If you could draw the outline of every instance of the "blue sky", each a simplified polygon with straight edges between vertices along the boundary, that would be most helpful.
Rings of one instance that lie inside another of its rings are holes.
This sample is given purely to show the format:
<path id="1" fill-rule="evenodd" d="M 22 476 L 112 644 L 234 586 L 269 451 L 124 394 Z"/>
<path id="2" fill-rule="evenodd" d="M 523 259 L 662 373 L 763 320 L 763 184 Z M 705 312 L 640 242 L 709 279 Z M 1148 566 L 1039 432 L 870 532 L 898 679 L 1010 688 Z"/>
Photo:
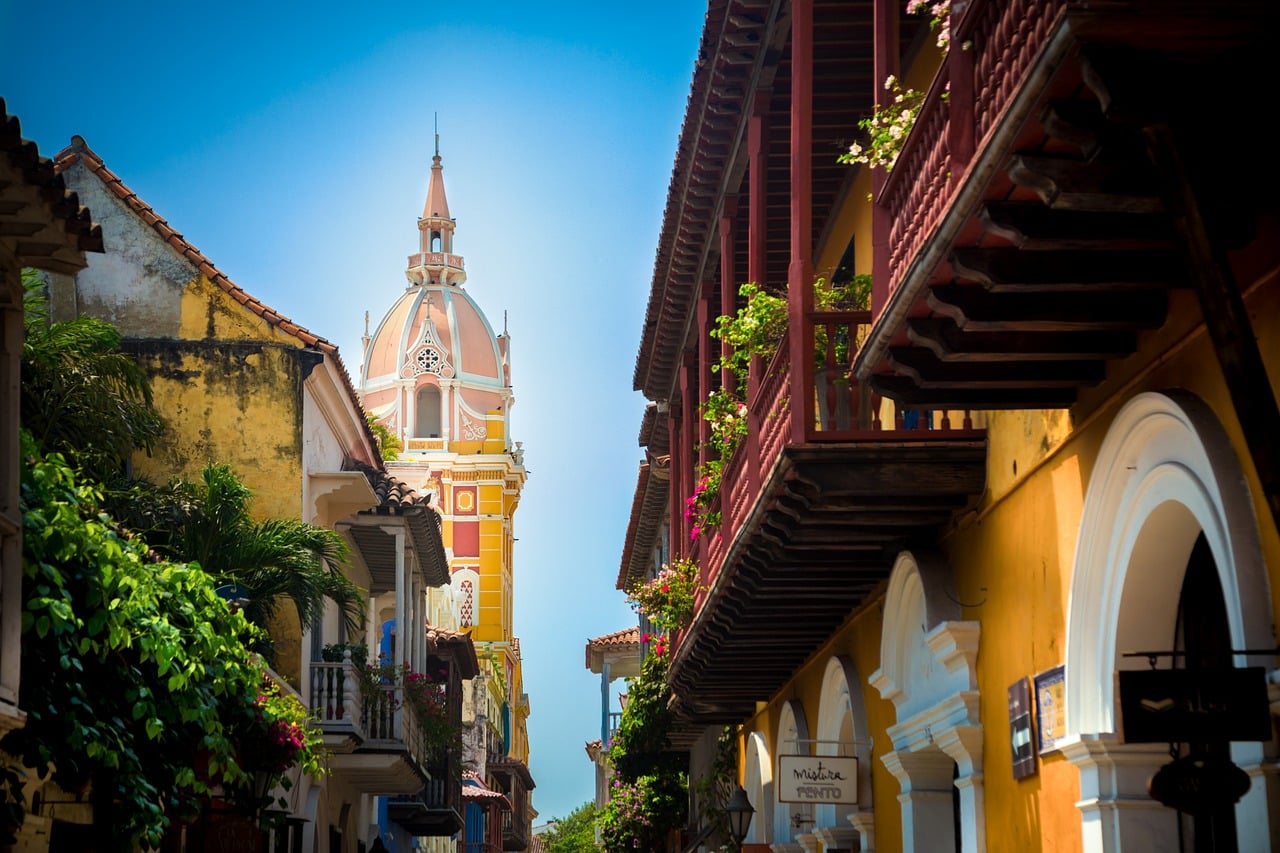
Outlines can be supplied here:
<path id="1" fill-rule="evenodd" d="M 532 711 L 529 726 L 538 821 L 563 816 L 593 796 L 593 773 L 583 746 L 599 734 L 599 683 L 584 667 L 585 641 L 635 623 L 615 583 L 640 453 L 637 436 L 644 400 L 630 388 L 662 213 L 705 9 L 703 2 L 403 3 L 39 3 L 0 0 L 0 96 L 47 157 L 79 133 L 114 172 L 237 284 L 302 325 L 335 343 L 354 376 L 366 310 L 374 325 L 404 286 L 405 258 L 415 247 L 437 116 L 449 203 L 458 224 L 454 249 L 467 258 L 468 288 L 498 328 L 506 311 L 512 341 L 513 437 L 525 443 L 529 479 L 516 520 L 516 632 L 521 638 Z"/>

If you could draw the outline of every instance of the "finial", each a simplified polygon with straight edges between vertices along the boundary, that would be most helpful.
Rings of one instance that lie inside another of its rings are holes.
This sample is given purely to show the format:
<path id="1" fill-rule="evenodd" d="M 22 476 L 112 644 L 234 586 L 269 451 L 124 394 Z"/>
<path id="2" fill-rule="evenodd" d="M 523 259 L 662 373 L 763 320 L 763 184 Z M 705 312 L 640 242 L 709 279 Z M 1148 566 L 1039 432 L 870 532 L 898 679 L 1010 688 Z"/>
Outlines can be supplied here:
<path id="1" fill-rule="evenodd" d="M 504 320 L 503 335 L 508 336 L 507 310 L 504 309 Z"/>
<path id="2" fill-rule="evenodd" d="M 438 112 L 433 114 L 434 118 L 435 140 L 435 156 L 440 157 L 439 143 L 438 120 Z"/>
<path id="3" fill-rule="evenodd" d="M 365 323 L 364 334 L 367 336 L 369 333 L 369 313 L 367 309 L 364 314 L 364 325 Z"/>

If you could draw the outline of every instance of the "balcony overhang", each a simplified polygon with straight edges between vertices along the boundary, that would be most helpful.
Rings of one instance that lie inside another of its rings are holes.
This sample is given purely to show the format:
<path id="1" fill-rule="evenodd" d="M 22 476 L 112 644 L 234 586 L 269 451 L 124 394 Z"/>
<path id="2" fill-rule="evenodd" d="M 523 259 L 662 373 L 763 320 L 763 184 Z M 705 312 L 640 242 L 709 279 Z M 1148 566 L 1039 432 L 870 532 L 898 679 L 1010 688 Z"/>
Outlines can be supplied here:
<path id="1" fill-rule="evenodd" d="M 1188 209 L 1223 249 L 1238 249 L 1251 242 L 1261 212 L 1275 213 L 1275 176 L 1255 164 L 1269 160 L 1257 81 L 1269 79 L 1267 37 L 1280 15 L 1274 5 L 1255 2 L 1103 5 L 1068 2 L 1004 5 L 974 0 L 956 25 L 953 44 L 971 43 L 971 56 L 950 55 L 876 204 L 888 209 L 891 248 L 888 277 L 892 293 L 854 370 L 887 397 L 916 408 L 1016 409 L 1070 407 L 1084 390 L 1105 380 L 1115 363 L 1136 353 L 1147 335 L 1166 326 L 1180 304 L 1193 304 L 1197 267 L 1209 265 L 1188 251 Z M 1240 117 L 1230 135 L 1241 142 L 1227 158 L 1206 144 L 1204 109 L 1211 103 L 1216 114 Z M 1013 68 L 1011 87 L 984 85 L 981 68 Z M 1239 85 L 1223 85 L 1216 70 L 1228 66 Z M 1177 163 L 1160 154 L 1161 139 L 1171 142 Z M 968 137 L 977 143 L 967 160 L 960 141 Z M 1019 14 L 1036 19 L 1009 27 Z"/>
<path id="2" fill-rule="evenodd" d="M 430 806 L 418 795 L 407 795 L 390 799 L 387 804 L 389 818 L 415 837 L 440 837 L 453 835 L 461 829 L 464 822 L 462 816 L 456 808 Z"/>
<path id="3" fill-rule="evenodd" d="M 785 446 L 739 532 L 692 623 L 678 641 L 669 673 L 678 718 L 689 732 L 702 725 L 740 722 L 754 712 L 757 701 L 769 700 L 887 578 L 899 551 L 937 540 L 939 530 L 985 486 L 986 442 L 972 435 L 949 439 Z"/>
<path id="4" fill-rule="evenodd" d="M 332 754 L 329 759 L 329 766 L 332 773 L 360 793 L 378 795 L 414 794 L 422 790 L 429 781 L 429 777 L 403 747 L 382 750 L 371 748 L 366 747 L 357 752 Z"/>

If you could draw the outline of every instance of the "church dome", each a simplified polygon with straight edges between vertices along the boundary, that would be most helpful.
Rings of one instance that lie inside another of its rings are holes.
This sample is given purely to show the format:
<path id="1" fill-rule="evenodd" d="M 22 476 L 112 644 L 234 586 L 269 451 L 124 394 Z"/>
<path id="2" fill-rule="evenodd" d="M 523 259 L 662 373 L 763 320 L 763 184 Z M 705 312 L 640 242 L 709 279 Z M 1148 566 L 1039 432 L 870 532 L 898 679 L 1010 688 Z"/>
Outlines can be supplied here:
<path id="1" fill-rule="evenodd" d="M 364 407 L 400 437 L 407 450 L 423 444 L 408 439 L 442 439 L 445 443 L 430 444 L 431 449 L 446 449 L 448 441 L 477 441 L 486 438 L 488 421 L 498 414 L 504 422 L 511 404 L 507 333 L 496 335 L 483 311 L 462 285 L 466 279 L 463 257 L 452 252 L 455 226 L 444 191 L 441 157 L 437 151 L 433 161 L 424 214 L 418 221 L 420 236 L 419 251 L 409 256 L 406 274 L 409 284 L 370 335 L 366 327 L 360 382 Z"/>

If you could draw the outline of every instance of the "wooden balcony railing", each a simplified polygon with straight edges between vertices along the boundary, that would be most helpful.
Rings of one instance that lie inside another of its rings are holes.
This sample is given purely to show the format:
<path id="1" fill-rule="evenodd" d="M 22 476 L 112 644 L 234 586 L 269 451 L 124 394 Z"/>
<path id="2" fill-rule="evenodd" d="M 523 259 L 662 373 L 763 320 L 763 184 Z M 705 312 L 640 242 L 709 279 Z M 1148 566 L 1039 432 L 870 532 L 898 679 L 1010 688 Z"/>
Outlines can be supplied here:
<path id="1" fill-rule="evenodd" d="M 734 542 L 735 535 L 748 524 L 778 460 L 786 448 L 802 445 L 875 442 L 909 443 L 981 437 L 969 411 L 914 411 L 878 394 L 851 375 L 858 349 L 871 333 L 871 311 L 811 311 L 800 325 L 806 344 L 803 351 L 808 362 L 801 370 L 789 362 L 789 330 L 768 365 L 754 365 L 747 401 L 748 435 L 723 468 L 719 493 L 711 508 L 721 512 L 720 529 L 707 531 L 693 543 L 693 557 L 701 568 L 699 591 L 695 597 L 695 612 L 700 610 Z M 799 419 L 793 416 L 795 407 L 803 409 Z"/>
<path id="2" fill-rule="evenodd" d="M 885 272 L 890 294 L 900 285 L 968 179 L 974 155 L 988 145 L 1009 110 L 1013 108 L 1035 59 L 1051 45 L 1054 28 L 1070 0 L 968 0 L 967 4 L 953 3 L 951 48 L 931 86 L 919 114 L 894 167 L 876 200 L 888 212 L 890 254 Z"/>

